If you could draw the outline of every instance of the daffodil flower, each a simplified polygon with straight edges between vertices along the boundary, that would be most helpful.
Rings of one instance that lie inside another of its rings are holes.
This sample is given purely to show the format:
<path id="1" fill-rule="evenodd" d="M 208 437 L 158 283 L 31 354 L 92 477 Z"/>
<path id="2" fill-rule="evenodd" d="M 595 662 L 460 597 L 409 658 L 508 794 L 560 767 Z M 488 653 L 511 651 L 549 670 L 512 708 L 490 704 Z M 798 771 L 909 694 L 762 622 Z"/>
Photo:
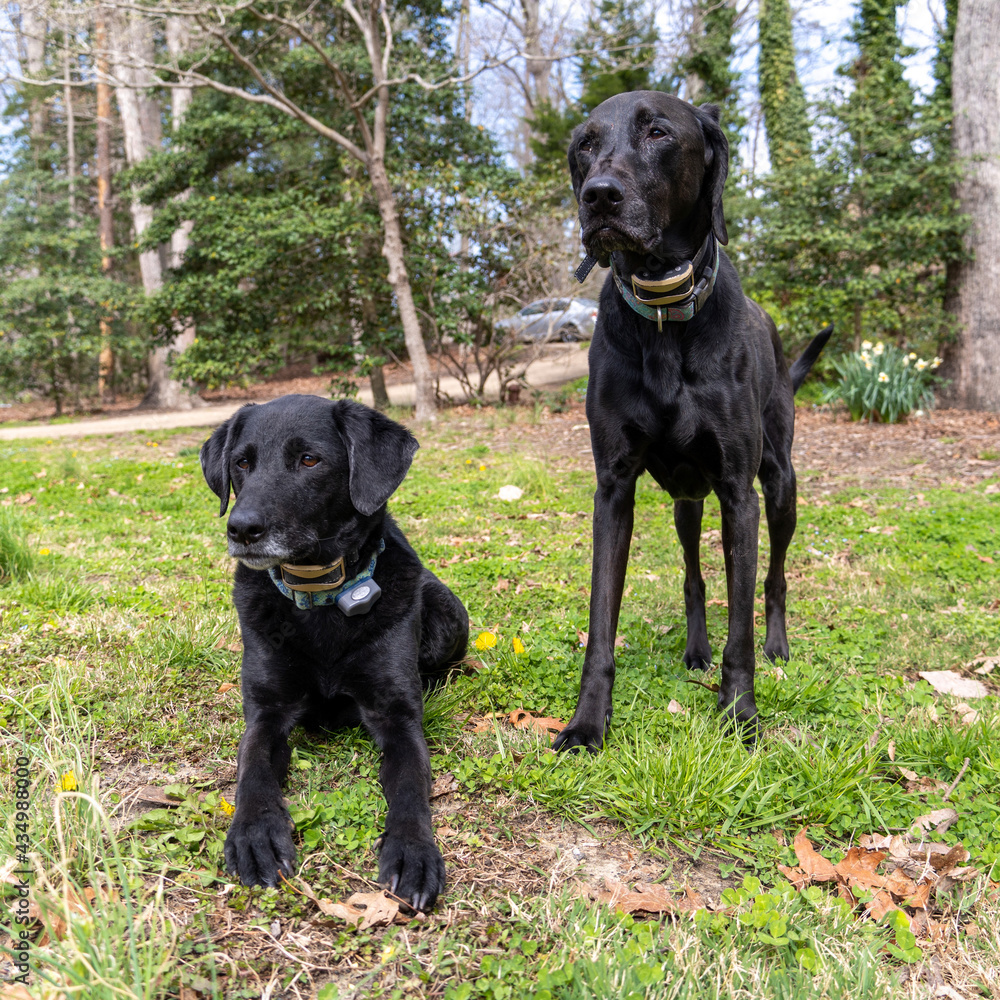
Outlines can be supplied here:
<path id="1" fill-rule="evenodd" d="M 881 384 L 889 381 L 889 376 L 884 371 L 879 373 L 878 380 Z"/>

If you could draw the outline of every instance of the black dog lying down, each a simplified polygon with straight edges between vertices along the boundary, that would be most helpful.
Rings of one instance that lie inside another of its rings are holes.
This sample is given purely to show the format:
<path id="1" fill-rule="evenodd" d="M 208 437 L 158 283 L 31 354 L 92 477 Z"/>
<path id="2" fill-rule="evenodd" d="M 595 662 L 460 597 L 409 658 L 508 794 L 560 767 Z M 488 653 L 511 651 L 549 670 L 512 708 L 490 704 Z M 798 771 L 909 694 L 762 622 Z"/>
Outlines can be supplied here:
<path id="1" fill-rule="evenodd" d="M 405 428 L 361 404 L 292 394 L 264 404 L 245 406 L 215 431 L 200 451 L 207 484 L 221 499 L 220 517 L 227 511 L 231 482 L 236 498 L 228 523 L 229 554 L 240 561 L 235 574 L 234 596 L 243 636 L 242 695 L 246 729 L 239 748 L 235 815 L 225 843 L 226 867 L 246 884 L 275 885 L 295 868 L 291 821 L 280 793 L 290 760 L 289 733 L 296 723 L 325 727 L 363 724 L 384 753 L 380 776 L 388 807 L 380 854 L 379 878 L 421 911 L 432 907 L 445 882 L 443 860 L 433 838 L 429 801 L 431 782 L 429 755 L 422 731 L 422 688 L 464 658 L 469 620 L 461 601 L 422 564 L 386 510 L 386 502 L 404 478 L 419 444 Z"/>
<path id="2" fill-rule="evenodd" d="M 790 455 L 794 424 L 793 396 L 833 330 L 819 333 L 788 371 L 775 324 L 761 308 L 744 296 L 736 270 L 719 246 L 728 242 L 722 199 L 728 166 L 728 144 L 715 106 L 695 107 L 662 92 L 637 92 L 610 97 L 573 132 L 568 161 L 588 258 L 578 275 L 597 262 L 612 267 L 600 297 L 600 310 L 589 355 L 590 373 L 586 403 L 597 475 L 589 636 L 576 712 L 554 743 L 557 748 L 600 748 L 611 716 L 615 640 L 632 531 L 636 478 L 646 470 L 674 500 L 674 521 L 684 551 L 687 640 L 684 663 L 703 670 L 711 663 L 699 553 L 703 500 L 713 490 L 720 501 L 730 631 L 723 653 L 718 705 L 752 742 L 758 727 L 754 687 L 753 607 L 757 564 L 759 507 L 754 478 L 762 483 L 772 555 L 764 586 L 766 618 L 765 656 L 787 659 L 784 559 L 796 525 L 796 484 Z"/>

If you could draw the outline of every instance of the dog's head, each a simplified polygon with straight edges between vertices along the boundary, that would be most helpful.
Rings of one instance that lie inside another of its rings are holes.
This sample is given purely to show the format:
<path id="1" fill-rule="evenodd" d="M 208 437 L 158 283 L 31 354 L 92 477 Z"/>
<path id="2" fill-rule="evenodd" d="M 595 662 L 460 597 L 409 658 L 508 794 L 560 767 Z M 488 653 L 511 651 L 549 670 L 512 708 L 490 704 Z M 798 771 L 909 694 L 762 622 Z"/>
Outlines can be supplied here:
<path id="1" fill-rule="evenodd" d="M 339 554 L 349 552 L 363 542 L 383 515 L 386 503 L 406 475 L 418 444 L 408 430 L 371 408 L 349 401 L 332 402 L 313 395 L 288 395 L 263 404 L 245 406 L 214 432 L 201 448 L 201 464 L 208 486 L 221 498 L 220 517 L 227 512 L 231 485 L 236 498 L 227 526 L 230 554 L 252 569 L 264 569 L 284 563 L 316 560 L 320 539 L 329 539 L 328 548 Z"/>
<path id="2" fill-rule="evenodd" d="M 583 242 L 589 254 L 603 261 L 615 250 L 638 256 L 653 255 L 662 260 L 691 259 L 711 230 L 722 245 L 729 242 L 721 202 L 728 169 L 728 143 L 719 123 L 719 108 L 709 104 L 697 107 L 662 92 L 642 91 L 617 95 L 601 103 L 573 133 L 568 155 L 574 192 L 578 200 Z"/>

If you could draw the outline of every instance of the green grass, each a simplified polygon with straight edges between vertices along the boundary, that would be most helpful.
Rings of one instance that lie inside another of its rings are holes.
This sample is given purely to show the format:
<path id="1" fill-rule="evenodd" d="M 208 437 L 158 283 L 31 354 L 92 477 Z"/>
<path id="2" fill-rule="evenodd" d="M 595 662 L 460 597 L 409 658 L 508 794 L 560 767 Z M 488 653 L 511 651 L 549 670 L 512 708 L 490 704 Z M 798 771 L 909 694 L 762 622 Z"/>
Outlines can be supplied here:
<path id="1" fill-rule="evenodd" d="M 903 967 L 940 961 L 968 996 L 1000 986 L 1000 924 L 986 878 L 1000 879 L 1000 716 L 995 695 L 976 702 L 978 721 L 965 725 L 954 699 L 934 692 L 917 671 L 955 669 L 1000 650 L 994 564 L 1000 560 L 1000 509 L 983 482 L 975 488 L 814 488 L 802 469 L 799 529 L 789 553 L 790 664 L 758 664 L 758 702 L 767 722 L 754 754 L 720 730 L 714 696 L 683 668 L 682 560 L 667 497 L 645 478 L 637 491 L 635 530 L 621 622 L 614 718 L 606 750 L 597 756 L 553 756 L 544 739 L 499 723 L 477 733 L 467 720 L 520 708 L 565 719 L 573 712 L 587 622 L 593 474 L 571 391 L 562 451 L 542 435 L 550 418 L 533 408 L 445 414 L 422 438 L 413 470 L 391 503 L 393 512 L 426 563 L 463 598 L 474 636 L 489 630 L 498 643 L 428 701 L 426 726 L 435 775 L 453 774 L 458 788 L 436 820 L 450 870 L 447 894 L 428 923 L 359 932 L 325 921 L 302 891 L 234 889 L 220 867 L 240 733 L 238 632 L 218 503 L 202 481 L 196 448 L 207 433 L 187 431 L 0 447 L 4 507 L 0 507 L 0 553 L 13 566 L 0 585 L 0 652 L 8 666 L 0 707 L 5 776 L 22 755 L 30 760 L 32 881 L 51 940 L 34 935 L 35 978 L 94 997 L 176 998 L 182 985 L 210 997 L 409 996 L 506 998 L 896 996 Z M 775 866 L 795 863 L 791 838 L 805 825 L 817 846 L 839 848 L 864 833 L 900 831 L 943 802 L 967 757 L 969 764 L 947 801 L 959 818 L 939 840 L 966 845 L 982 877 L 959 885 L 940 918 L 951 929 L 948 942 L 911 948 L 891 922 L 862 921 L 824 887 L 795 893 Z M 317 895 L 342 900 L 375 874 L 374 843 L 384 816 L 375 746 L 360 730 L 320 738 L 296 731 L 288 793 L 300 840 L 301 876 Z M 708 870 L 716 909 L 666 922 L 619 916 L 582 897 L 570 875 L 600 883 L 584 861 L 551 843 L 566 835 L 619 843 L 678 888 L 696 871 Z M 727 628 L 718 505 L 709 500 L 703 527 L 710 639 L 718 659 Z M 4 857 L 12 855 L 16 828 L 12 787 L 4 789 Z M 135 791 L 146 784 L 162 789 L 174 804 L 138 810 Z M 512 504 L 496 494 L 511 483 L 525 492 Z M 926 779 L 912 792 L 900 768 Z"/>

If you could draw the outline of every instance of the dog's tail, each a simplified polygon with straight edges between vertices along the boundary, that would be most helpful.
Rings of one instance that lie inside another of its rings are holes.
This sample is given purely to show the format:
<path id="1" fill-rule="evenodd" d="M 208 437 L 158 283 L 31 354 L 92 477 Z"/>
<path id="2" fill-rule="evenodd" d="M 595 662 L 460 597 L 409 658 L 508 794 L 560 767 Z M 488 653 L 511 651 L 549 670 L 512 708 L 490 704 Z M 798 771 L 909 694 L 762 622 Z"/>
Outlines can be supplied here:
<path id="1" fill-rule="evenodd" d="M 793 391 L 798 391 L 805 379 L 833 332 L 834 328 L 832 324 L 826 327 L 816 335 L 799 358 L 791 366 L 790 375 L 793 386 Z"/>

